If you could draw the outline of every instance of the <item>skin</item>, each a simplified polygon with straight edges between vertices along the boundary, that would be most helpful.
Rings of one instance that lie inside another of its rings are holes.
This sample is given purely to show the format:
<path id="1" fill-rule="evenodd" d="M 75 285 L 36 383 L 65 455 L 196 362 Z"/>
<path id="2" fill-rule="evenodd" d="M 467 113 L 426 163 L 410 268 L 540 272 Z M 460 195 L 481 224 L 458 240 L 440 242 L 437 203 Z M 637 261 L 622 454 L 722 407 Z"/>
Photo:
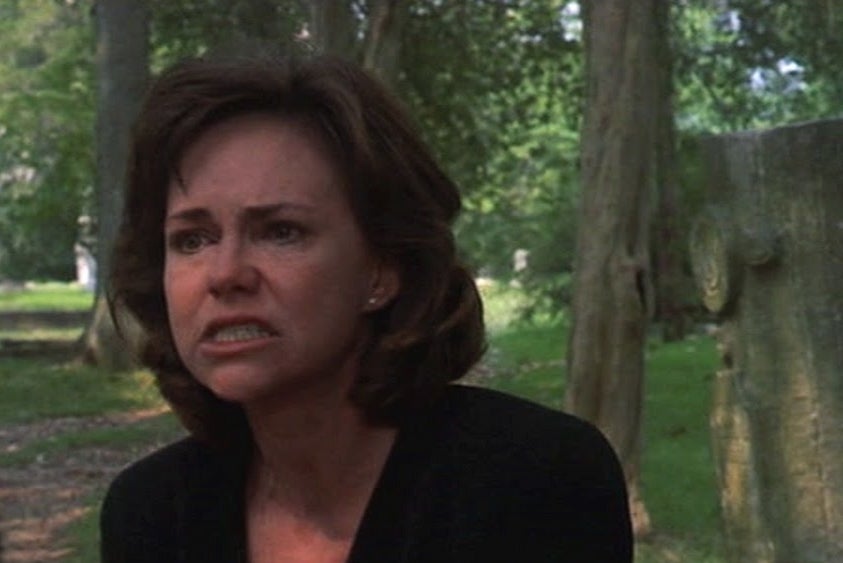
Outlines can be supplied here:
<path id="1" fill-rule="evenodd" d="M 394 439 L 395 430 L 369 426 L 346 396 L 359 372 L 359 352 L 368 337 L 367 315 L 387 304 L 399 290 L 398 274 L 372 254 L 352 213 L 339 172 L 313 133 L 300 124 L 268 115 L 255 114 L 232 118 L 207 130 L 187 149 L 180 166 L 180 179 L 171 181 L 164 229 L 166 244 L 164 285 L 171 328 L 180 357 L 196 379 L 221 398 L 242 404 L 250 423 L 257 448 L 248 479 L 246 506 L 250 561 L 344 561 Z"/>

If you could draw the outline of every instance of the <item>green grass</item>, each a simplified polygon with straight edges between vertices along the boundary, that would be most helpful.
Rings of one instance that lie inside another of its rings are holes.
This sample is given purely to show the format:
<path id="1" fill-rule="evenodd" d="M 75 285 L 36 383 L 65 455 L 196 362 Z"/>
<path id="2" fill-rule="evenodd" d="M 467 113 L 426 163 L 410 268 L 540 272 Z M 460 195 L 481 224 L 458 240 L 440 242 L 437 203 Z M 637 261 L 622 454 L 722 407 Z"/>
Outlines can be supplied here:
<path id="1" fill-rule="evenodd" d="M 82 448 L 105 446 L 111 449 L 131 450 L 152 443 L 165 443 L 174 439 L 184 432 L 172 413 L 165 413 L 128 426 L 95 429 L 62 434 L 51 439 L 43 440 L 23 450 L 13 459 L 0 464 L 14 465 L 31 461 L 38 455 L 40 463 L 50 463 L 51 457 Z M 70 554 L 63 559 L 64 563 L 87 563 L 99 560 L 99 515 L 106 484 L 89 494 L 85 502 L 87 510 L 83 516 L 71 523 L 65 533 L 64 545 L 70 549 Z"/>
<path id="2" fill-rule="evenodd" d="M 70 524 L 67 530 L 67 539 L 64 545 L 71 549 L 71 554 L 63 559 L 63 563 L 88 563 L 100 560 L 99 545 L 99 528 L 100 504 L 105 491 L 99 490 L 90 495 L 85 503 L 88 509 L 84 516 Z"/>
<path id="3" fill-rule="evenodd" d="M 117 426 L 64 432 L 35 441 L 15 451 L 4 453 L 0 460 L 0 466 L 5 467 L 19 466 L 35 462 L 49 464 L 51 459 L 75 450 L 86 448 L 105 447 L 115 450 L 131 450 L 140 445 L 168 441 L 182 433 L 180 425 L 172 413 L 166 412 L 159 415 L 145 419 L 135 423 Z"/>
<path id="4" fill-rule="evenodd" d="M 709 444 L 709 417 L 711 380 L 718 363 L 714 342 L 706 337 L 657 347 L 649 353 L 646 401 L 644 409 L 645 433 L 642 486 L 645 497 L 650 506 L 651 515 L 659 530 L 686 541 L 702 551 L 706 551 L 706 546 L 717 546 L 719 520 L 713 464 Z"/>
<path id="5" fill-rule="evenodd" d="M 480 292 L 483 298 L 484 314 L 487 330 L 492 333 L 500 332 L 517 323 L 520 315 L 519 310 L 528 302 L 522 292 L 506 284 L 489 281 L 479 284 Z"/>
<path id="6" fill-rule="evenodd" d="M 484 380 L 483 384 L 505 392 L 529 398 L 555 408 L 561 408 L 564 389 L 564 378 L 562 374 L 567 328 L 562 324 L 554 324 L 543 326 L 533 326 L 519 323 L 515 328 L 490 334 L 490 347 L 486 360 L 496 375 L 490 379 Z"/>
<path id="7" fill-rule="evenodd" d="M 54 364 L 38 358 L 24 359 L 0 358 L 0 424 L 20 423 L 49 418 L 92 415 L 123 410 L 156 406 L 162 404 L 150 374 L 143 371 L 128 373 L 108 373 L 98 369 L 70 362 Z"/>
<path id="8" fill-rule="evenodd" d="M 93 295 L 77 285 L 68 283 L 48 282 L 50 283 L 27 283 L 25 288 L 0 291 L 0 311 L 84 311 L 90 309 L 93 303 Z"/>
<path id="9" fill-rule="evenodd" d="M 45 340 L 54 341 L 67 341 L 72 342 L 81 337 L 83 330 L 82 326 L 73 328 L 49 328 L 0 330 L 0 339 L 21 340 L 34 340 L 41 341 Z"/>

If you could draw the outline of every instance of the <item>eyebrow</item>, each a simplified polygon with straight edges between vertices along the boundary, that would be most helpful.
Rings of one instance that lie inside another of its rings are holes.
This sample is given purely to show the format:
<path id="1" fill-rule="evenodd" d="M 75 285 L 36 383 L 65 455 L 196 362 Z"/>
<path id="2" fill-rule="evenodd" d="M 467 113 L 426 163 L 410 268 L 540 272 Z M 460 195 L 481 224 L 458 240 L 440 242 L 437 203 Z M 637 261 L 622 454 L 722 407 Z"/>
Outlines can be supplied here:
<path id="1" fill-rule="evenodd" d="M 251 206 L 246 207 L 243 213 L 247 219 L 254 220 L 262 220 L 279 212 L 288 210 L 296 212 L 313 213 L 314 209 L 312 205 L 296 203 L 283 202 L 281 203 Z M 211 214 L 206 208 L 196 207 L 176 212 L 165 217 L 165 223 L 173 221 L 196 222 L 206 220 L 211 218 Z"/>

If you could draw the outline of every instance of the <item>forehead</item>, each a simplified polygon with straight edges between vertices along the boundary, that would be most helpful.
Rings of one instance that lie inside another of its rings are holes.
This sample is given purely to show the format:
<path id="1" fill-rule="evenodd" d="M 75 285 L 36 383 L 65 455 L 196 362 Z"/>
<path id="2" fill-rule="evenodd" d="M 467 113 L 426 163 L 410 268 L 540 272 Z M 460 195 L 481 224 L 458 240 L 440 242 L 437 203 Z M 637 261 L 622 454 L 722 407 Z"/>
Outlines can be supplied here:
<path id="1" fill-rule="evenodd" d="M 287 118 L 265 113 L 252 113 L 228 118 L 206 128 L 183 151 L 176 172 L 169 181 L 168 200 L 177 199 L 193 194 L 200 188 L 205 191 L 214 186 L 216 191 L 235 192 L 246 198 L 259 196 L 262 191 L 266 197 L 276 191 L 297 193 L 311 198 L 336 194 L 328 192 L 346 191 L 343 176 L 320 133 L 301 119 Z"/>
<path id="2" fill-rule="evenodd" d="M 178 161 L 179 173 L 184 174 L 186 169 L 194 169 L 222 159 L 237 159 L 244 163 L 252 161 L 256 164 L 270 156 L 280 164 L 293 165 L 302 162 L 313 163 L 318 161 L 326 167 L 335 167 L 321 135 L 302 119 L 284 117 L 268 113 L 249 113 L 226 118 L 205 127 L 184 148 Z"/>

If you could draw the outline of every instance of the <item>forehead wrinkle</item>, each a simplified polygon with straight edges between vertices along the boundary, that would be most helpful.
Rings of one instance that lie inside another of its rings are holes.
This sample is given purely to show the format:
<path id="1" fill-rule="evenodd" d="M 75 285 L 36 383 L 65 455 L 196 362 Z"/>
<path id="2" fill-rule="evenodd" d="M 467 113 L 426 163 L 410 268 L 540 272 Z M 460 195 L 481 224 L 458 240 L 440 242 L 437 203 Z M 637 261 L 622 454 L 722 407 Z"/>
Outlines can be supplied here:
<path id="1" fill-rule="evenodd" d="M 300 212 L 311 214 L 316 211 L 311 205 L 299 203 L 287 202 L 281 202 L 272 204 L 247 206 L 237 213 L 248 220 L 261 220 L 271 216 L 278 212 L 289 211 Z M 211 212 L 205 208 L 201 207 L 194 207 L 175 212 L 168 215 L 165 219 L 167 221 L 181 221 L 196 222 L 206 220 L 211 218 Z"/>
<path id="2" fill-rule="evenodd" d="M 211 215 L 207 209 L 198 207 L 194 207 L 167 214 L 165 218 L 165 223 L 175 221 L 196 222 L 209 219 Z"/>
<path id="3" fill-rule="evenodd" d="M 312 213 L 316 210 L 312 206 L 304 203 L 288 202 L 279 202 L 279 203 L 260 205 L 246 206 L 242 213 L 248 219 L 254 219 L 258 220 L 266 218 L 273 215 L 278 212 L 288 211 Z"/>

